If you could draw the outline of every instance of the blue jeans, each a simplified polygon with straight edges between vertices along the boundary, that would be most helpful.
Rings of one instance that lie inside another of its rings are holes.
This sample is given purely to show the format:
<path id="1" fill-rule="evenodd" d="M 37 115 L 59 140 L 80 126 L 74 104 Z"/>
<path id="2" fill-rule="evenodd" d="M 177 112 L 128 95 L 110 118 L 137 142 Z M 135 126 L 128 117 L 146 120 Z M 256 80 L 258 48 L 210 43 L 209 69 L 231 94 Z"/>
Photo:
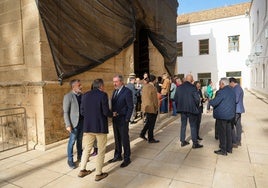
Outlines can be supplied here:
<path id="1" fill-rule="evenodd" d="M 176 106 L 175 100 L 173 98 L 172 101 L 172 108 L 173 112 L 172 115 L 175 116 L 177 115 Z"/>
<path id="2" fill-rule="evenodd" d="M 80 120 L 76 128 L 73 128 L 72 131 L 69 136 L 68 146 L 67 147 L 67 151 L 68 161 L 73 161 L 73 147 L 76 141 L 77 153 L 77 159 L 81 159 L 82 153 L 82 145 L 83 129 L 82 131 L 83 120 Z"/>
<path id="3" fill-rule="evenodd" d="M 181 113 L 181 127 L 180 140 L 181 142 L 185 141 L 186 133 L 187 120 L 189 119 L 190 126 L 191 132 L 191 136 L 193 143 L 193 144 L 197 144 L 198 143 L 197 138 L 197 123 L 198 115 L 193 114 L 189 113 Z"/>
<path id="4" fill-rule="evenodd" d="M 160 112 L 165 113 L 169 112 L 168 111 L 168 99 L 167 95 L 162 95 L 162 101 L 160 109 Z"/>

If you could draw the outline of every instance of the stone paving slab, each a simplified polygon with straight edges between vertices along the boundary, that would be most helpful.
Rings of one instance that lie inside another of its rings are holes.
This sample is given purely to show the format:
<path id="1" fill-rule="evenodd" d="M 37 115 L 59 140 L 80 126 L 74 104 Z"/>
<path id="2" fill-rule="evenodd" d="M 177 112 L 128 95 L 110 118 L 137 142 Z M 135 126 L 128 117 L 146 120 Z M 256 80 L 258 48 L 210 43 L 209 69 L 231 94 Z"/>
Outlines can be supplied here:
<path id="1" fill-rule="evenodd" d="M 20 187 L 31 188 L 72 188 L 76 187 L 113 188 L 175 188 L 179 187 L 194 188 L 224 188 L 229 187 L 240 188 L 264 188 L 268 187 L 268 111 L 268 105 L 265 98 L 260 96 L 252 91 L 245 91 L 245 103 L 246 113 L 242 115 L 243 134 L 242 137 L 242 146 L 233 149 L 233 153 L 226 156 L 217 156 L 213 151 L 218 149 L 219 142 L 214 138 L 214 127 L 215 121 L 210 113 L 203 114 L 200 134 L 203 139 L 204 148 L 198 149 L 192 149 L 191 144 L 182 148 L 179 143 L 180 125 L 180 120 L 179 116 L 162 117 L 161 121 L 157 123 L 155 137 L 161 141 L 157 144 L 150 144 L 139 138 L 139 132 L 143 126 L 141 119 L 138 124 L 130 125 L 130 131 L 132 155 L 131 157 L 132 163 L 127 167 L 122 169 L 119 162 L 108 164 L 107 161 L 113 157 L 114 148 L 113 135 L 111 128 L 108 138 L 107 150 L 105 158 L 105 165 L 103 171 L 108 172 L 109 176 L 99 182 L 94 182 L 95 172 L 83 178 L 77 177 L 80 168 L 72 170 L 67 166 L 66 157 L 66 141 L 46 151 L 33 150 L 12 155 L 12 151 L 4 152 L 0 153 L 0 187 L 9 188 L 16 188 Z M 92 157 L 86 168 L 94 170 L 96 157 Z M 189 125 L 187 131 L 187 138 L 191 143 Z"/>

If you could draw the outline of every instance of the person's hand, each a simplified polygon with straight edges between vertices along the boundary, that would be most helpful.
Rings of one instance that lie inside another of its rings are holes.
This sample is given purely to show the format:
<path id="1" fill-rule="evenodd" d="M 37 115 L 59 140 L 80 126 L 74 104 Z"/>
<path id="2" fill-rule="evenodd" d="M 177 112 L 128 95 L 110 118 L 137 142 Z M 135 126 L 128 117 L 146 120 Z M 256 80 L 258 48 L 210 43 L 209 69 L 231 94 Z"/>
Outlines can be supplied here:
<path id="1" fill-rule="evenodd" d="M 66 129 L 70 134 L 72 130 L 72 128 L 73 127 L 70 126 L 66 127 Z"/>
<path id="2" fill-rule="evenodd" d="M 115 117 L 119 114 L 117 112 L 113 112 L 113 117 Z"/>

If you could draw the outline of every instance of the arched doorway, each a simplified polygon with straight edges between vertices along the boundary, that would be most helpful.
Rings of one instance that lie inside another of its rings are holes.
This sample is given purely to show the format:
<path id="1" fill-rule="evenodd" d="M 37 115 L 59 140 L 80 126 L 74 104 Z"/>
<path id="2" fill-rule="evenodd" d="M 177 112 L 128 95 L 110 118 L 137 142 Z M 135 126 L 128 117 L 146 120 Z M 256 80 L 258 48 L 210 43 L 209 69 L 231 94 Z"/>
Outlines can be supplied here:
<path id="1" fill-rule="evenodd" d="M 149 73 L 149 58 L 148 39 L 148 30 L 145 29 L 141 26 L 137 26 L 136 40 L 134 43 L 134 71 L 137 77 L 142 78 L 143 78 L 144 71 L 145 72 Z"/>

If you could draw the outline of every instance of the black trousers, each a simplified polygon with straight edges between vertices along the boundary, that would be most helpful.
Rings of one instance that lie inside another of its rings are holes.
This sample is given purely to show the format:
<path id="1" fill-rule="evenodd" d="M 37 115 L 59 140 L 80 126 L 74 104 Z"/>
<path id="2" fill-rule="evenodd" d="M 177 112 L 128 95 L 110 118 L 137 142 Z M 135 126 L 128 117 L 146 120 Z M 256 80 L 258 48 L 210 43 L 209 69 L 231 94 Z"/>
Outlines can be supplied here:
<path id="1" fill-rule="evenodd" d="M 157 114 L 150 113 L 146 113 L 146 119 L 144 127 L 141 132 L 140 135 L 145 136 L 145 135 L 148 129 L 148 139 L 149 141 L 154 139 L 154 135 L 153 133 L 155 125 L 156 120 L 157 118 Z"/>
<path id="2" fill-rule="evenodd" d="M 114 157 L 117 158 L 122 157 L 122 147 L 123 145 L 124 153 L 124 160 L 126 161 L 130 161 L 130 157 L 131 153 L 130 149 L 129 130 L 129 122 L 126 122 L 126 120 L 125 116 L 119 116 L 121 117 L 117 117 L 113 118 L 113 127 L 115 143 L 115 150 Z"/>
<path id="3" fill-rule="evenodd" d="M 198 114 L 197 123 L 197 128 L 196 126 L 197 132 L 197 139 L 199 136 L 200 126 L 202 117 L 202 113 L 200 113 Z"/>
<path id="4" fill-rule="evenodd" d="M 231 120 L 223 120 L 217 119 L 217 123 L 219 132 L 220 148 L 222 151 L 227 152 L 232 151 L 232 133 Z"/>
<path id="5" fill-rule="evenodd" d="M 217 119 L 215 121 L 215 139 L 219 139 L 219 127 Z"/>

